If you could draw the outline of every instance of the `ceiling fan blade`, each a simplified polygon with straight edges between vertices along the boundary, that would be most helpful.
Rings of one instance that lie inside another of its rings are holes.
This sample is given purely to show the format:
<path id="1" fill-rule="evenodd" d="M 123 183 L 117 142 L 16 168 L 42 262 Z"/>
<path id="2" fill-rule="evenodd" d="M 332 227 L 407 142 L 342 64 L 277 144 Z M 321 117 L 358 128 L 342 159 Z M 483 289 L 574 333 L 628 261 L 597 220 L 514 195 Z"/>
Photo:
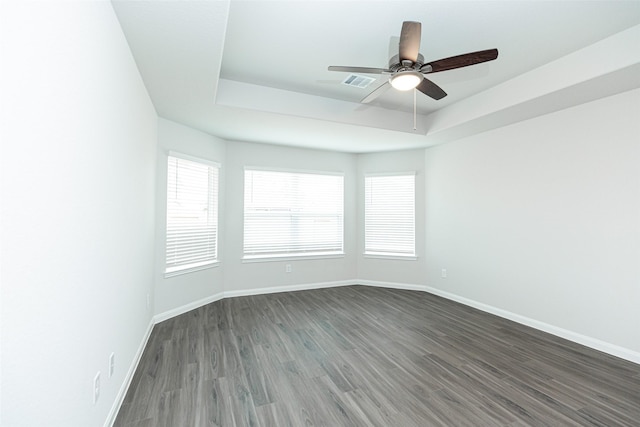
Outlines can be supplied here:
<path id="1" fill-rule="evenodd" d="M 405 60 L 409 60 L 415 63 L 418 59 L 421 37 L 421 23 L 412 21 L 403 21 L 399 45 L 399 57 L 400 61 Z"/>
<path id="2" fill-rule="evenodd" d="M 418 90 L 428 96 L 436 100 L 439 100 L 447 96 L 446 92 L 437 85 L 431 81 L 424 77 L 421 83 L 415 88 Z"/>
<path id="3" fill-rule="evenodd" d="M 377 88 L 375 89 L 364 98 L 361 101 L 361 103 L 369 103 L 373 101 L 373 100 L 377 98 L 389 89 L 390 85 L 390 84 L 387 80 L 386 82 Z"/>
<path id="4" fill-rule="evenodd" d="M 469 66 L 488 61 L 495 60 L 498 56 L 498 49 L 491 49 L 489 50 L 479 51 L 446 58 L 427 63 L 421 67 L 421 72 L 433 73 L 448 70 Z"/>
<path id="5" fill-rule="evenodd" d="M 382 68 L 363 67 L 347 66 L 329 66 L 328 69 L 329 71 L 350 72 L 356 73 L 377 74 L 381 74 L 387 72 L 391 72 L 390 70 Z"/>

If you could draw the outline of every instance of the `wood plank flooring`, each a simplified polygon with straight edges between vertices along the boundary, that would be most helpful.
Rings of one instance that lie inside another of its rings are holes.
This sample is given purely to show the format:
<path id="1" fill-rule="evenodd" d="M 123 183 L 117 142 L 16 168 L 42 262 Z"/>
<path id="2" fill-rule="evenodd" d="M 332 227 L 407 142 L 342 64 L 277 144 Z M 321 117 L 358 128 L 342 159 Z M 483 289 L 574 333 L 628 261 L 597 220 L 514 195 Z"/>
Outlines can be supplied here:
<path id="1" fill-rule="evenodd" d="M 357 286 L 346 287 L 233 298 L 218 301 L 156 325 L 114 425 L 118 427 L 237 426 L 267 427 L 300 426 L 476 426 L 640 426 L 640 366 L 427 293 Z"/>

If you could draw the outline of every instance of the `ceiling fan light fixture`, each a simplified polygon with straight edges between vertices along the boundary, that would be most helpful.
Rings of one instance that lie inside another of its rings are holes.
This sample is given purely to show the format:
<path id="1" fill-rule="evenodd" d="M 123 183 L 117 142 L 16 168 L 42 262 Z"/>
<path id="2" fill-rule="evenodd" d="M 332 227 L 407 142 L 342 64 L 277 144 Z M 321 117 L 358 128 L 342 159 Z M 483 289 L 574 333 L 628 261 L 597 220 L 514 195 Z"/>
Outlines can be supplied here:
<path id="1" fill-rule="evenodd" d="M 403 91 L 407 91 L 413 89 L 419 85 L 423 78 L 423 75 L 417 71 L 410 70 L 406 71 L 401 71 L 395 74 L 390 78 L 390 82 L 393 87 L 398 90 Z"/>

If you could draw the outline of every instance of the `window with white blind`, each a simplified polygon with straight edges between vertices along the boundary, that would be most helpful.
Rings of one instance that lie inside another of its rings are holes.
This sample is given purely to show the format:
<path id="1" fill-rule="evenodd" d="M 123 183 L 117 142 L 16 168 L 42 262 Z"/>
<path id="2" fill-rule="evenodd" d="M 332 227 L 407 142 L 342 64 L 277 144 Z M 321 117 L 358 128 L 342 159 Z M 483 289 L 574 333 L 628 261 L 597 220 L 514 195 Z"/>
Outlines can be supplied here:
<path id="1" fill-rule="evenodd" d="M 376 175 L 365 175 L 365 255 L 403 257 L 415 257 L 415 172 L 402 174 Z"/>
<path id="2" fill-rule="evenodd" d="M 217 262 L 218 211 L 218 186 L 219 164 L 173 152 L 169 152 L 168 161 L 167 200 L 166 257 L 165 277 L 210 267 Z"/>
<path id="3" fill-rule="evenodd" d="M 244 188 L 244 259 L 278 257 L 335 255 L 343 253 L 343 183 L 344 179 L 343 175 L 290 172 L 267 170 L 246 169 Z"/>

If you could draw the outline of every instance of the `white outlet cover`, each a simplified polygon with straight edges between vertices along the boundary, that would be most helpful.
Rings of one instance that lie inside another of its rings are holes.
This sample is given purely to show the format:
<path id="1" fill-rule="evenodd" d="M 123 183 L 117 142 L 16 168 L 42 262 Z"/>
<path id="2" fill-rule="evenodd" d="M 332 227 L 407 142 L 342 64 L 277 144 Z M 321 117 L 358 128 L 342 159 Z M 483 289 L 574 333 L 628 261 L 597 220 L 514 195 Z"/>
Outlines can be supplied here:
<path id="1" fill-rule="evenodd" d="M 100 371 L 98 371 L 98 372 L 94 378 L 93 385 L 93 404 L 96 404 L 98 400 L 100 393 Z"/>
<path id="2" fill-rule="evenodd" d="M 109 357 L 109 377 L 112 377 L 114 373 L 115 369 L 115 353 L 111 353 Z"/>

